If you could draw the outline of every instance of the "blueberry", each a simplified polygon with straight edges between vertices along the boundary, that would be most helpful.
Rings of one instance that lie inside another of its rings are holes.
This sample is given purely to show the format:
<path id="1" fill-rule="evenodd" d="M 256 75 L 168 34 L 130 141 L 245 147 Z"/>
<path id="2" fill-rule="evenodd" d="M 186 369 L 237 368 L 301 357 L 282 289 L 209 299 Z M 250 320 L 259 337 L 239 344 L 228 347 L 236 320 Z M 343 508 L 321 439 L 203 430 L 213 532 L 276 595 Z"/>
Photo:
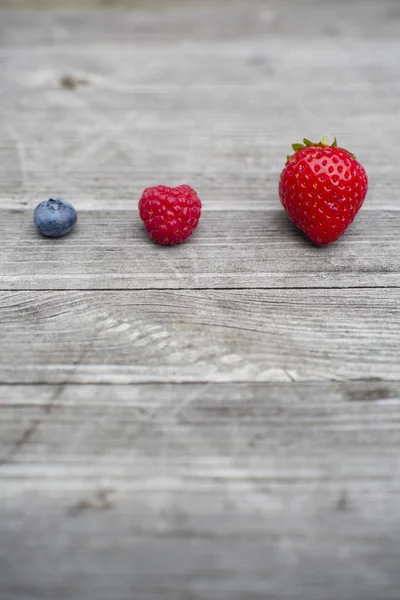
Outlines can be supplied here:
<path id="1" fill-rule="evenodd" d="M 77 220 L 77 213 L 73 206 L 67 201 L 60 199 L 49 199 L 38 204 L 34 212 L 34 222 L 39 231 L 45 236 L 54 237 L 59 237 L 68 233 L 74 226 Z"/>

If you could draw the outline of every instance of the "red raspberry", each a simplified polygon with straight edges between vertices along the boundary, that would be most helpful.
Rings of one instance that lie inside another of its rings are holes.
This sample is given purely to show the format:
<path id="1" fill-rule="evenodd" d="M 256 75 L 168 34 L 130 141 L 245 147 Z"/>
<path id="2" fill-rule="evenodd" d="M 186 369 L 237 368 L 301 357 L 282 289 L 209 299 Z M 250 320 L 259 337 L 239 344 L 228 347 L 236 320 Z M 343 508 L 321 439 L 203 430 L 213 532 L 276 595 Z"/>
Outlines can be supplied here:
<path id="1" fill-rule="evenodd" d="M 139 202 L 139 213 L 148 233 L 153 240 L 164 245 L 174 245 L 182 242 L 190 236 L 197 226 L 201 215 L 201 202 L 194 190 L 186 184 L 173 188 L 160 185 L 145 190 Z"/>

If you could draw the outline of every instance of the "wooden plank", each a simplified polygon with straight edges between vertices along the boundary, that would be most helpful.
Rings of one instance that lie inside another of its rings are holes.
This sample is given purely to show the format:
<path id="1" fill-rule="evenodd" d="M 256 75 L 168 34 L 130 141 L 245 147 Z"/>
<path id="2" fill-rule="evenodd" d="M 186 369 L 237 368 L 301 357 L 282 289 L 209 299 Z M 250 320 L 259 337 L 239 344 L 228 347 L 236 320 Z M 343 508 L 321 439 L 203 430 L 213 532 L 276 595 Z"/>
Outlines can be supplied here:
<path id="1" fill-rule="evenodd" d="M 244 0 L 204 0 L 200 3 L 196 0 L 79 0 L 0 0 L 0 9 L 6 8 L 5 15 L 14 24 L 14 18 L 26 24 L 27 34 L 24 41 L 25 30 L 10 31 L 6 39 L 19 43 L 23 42 L 29 44 L 38 40 L 39 35 L 28 28 L 29 18 L 51 22 L 55 19 L 67 26 L 71 21 L 76 22 L 75 35 L 83 39 L 82 30 L 88 27 L 85 17 L 87 11 L 92 20 L 91 30 L 99 41 L 111 35 L 116 38 L 118 32 L 129 41 L 132 31 L 144 39 L 155 37 L 159 40 L 177 41 L 177 34 L 181 38 L 223 40 L 234 39 L 240 40 L 253 34 L 255 39 L 269 35 L 302 38 L 306 35 L 310 38 L 325 37 L 328 41 L 336 37 L 363 39 L 381 39 L 396 38 L 400 16 L 397 0 L 381 0 L 379 4 L 372 0 L 358 0 L 354 3 L 349 3 L 345 0 L 311 0 L 279 0 L 253 0 L 249 3 Z M 43 41 L 53 40 L 51 30 L 47 29 Z M 57 43 L 63 42 L 63 36 L 57 38 Z M 13 9 L 28 9 L 19 13 Z M 59 9 L 65 14 L 53 14 Z M 37 9 L 46 11 L 35 15 Z M 161 22 L 164 28 L 159 28 Z"/>
<path id="2" fill-rule="evenodd" d="M 0 408 L 2 417 L 0 425 L 0 463 L 8 468 L 1 471 L 0 477 L 10 478 L 12 485 L 21 485 L 20 476 L 24 471 L 24 479 L 46 489 L 71 486 L 70 473 L 61 471 L 54 486 L 35 469 L 43 464 L 49 472 L 64 460 L 75 474 L 77 488 L 84 485 L 86 476 L 94 477 L 93 468 L 101 474 L 102 467 L 118 479 L 126 477 L 124 485 L 130 487 L 132 469 L 138 469 L 143 477 L 142 467 L 157 458 L 172 461 L 170 475 L 198 456 L 198 470 L 202 471 L 201 462 L 213 457 L 217 448 L 221 454 L 231 456 L 242 436 L 246 441 L 236 458 L 258 460 L 260 469 L 266 468 L 265 458 L 280 439 L 289 452 L 280 458 L 285 463 L 302 461 L 310 467 L 314 461 L 330 464 L 337 462 L 334 454 L 350 452 L 355 437 L 366 435 L 367 447 L 356 445 L 350 461 L 369 460 L 379 447 L 382 462 L 390 456 L 396 459 L 400 427 L 400 382 L 369 379 L 343 382 L 261 383 L 207 383 L 112 385 L 0 385 Z M 371 463 L 371 473 L 362 473 L 366 483 L 380 480 L 386 475 L 392 482 L 392 474 L 388 468 L 377 470 Z M 304 458 L 292 451 L 306 438 L 311 444 L 303 449 L 305 453 L 314 452 L 310 446 L 326 448 L 324 454 L 316 450 L 314 459 Z M 103 465 L 100 459 L 107 448 L 107 464 Z M 211 447 L 203 437 L 204 433 L 212 438 Z M 127 452 L 120 471 L 120 455 Z M 32 423 L 36 424 L 34 432 L 26 431 Z M 193 472 L 193 484 L 201 482 Z M 274 475 L 280 480 L 279 471 Z M 194 430 L 202 435 L 196 436 Z"/>
<path id="3" fill-rule="evenodd" d="M 87 382 L 122 383 L 139 382 L 280 381 L 340 380 L 366 378 L 399 379 L 400 334 L 399 289 L 323 290 L 205 290 L 78 292 L 1 292 L 2 331 L 0 354 L 0 381 L 14 383 L 41 383 Z"/>
<path id="4" fill-rule="evenodd" d="M 328 130 L 335 132 L 344 146 L 352 149 L 370 172 L 370 192 L 364 209 L 398 209 L 399 174 L 396 156 L 397 140 L 394 124 L 398 116 L 400 48 L 394 32 L 400 31 L 400 17 L 388 0 L 376 7 L 370 2 L 359 4 L 364 10 L 342 2 L 336 15 L 337 3 L 320 2 L 302 3 L 303 20 L 295 19 L 291 4 L 237 3 L 235 10 L 227 10 L 223 1 L 203 7 L 198 3 L 169 10 L 61 14 L 4 12 L 0 24 L 0 59 L 2 66 L 0 148 L 0 206 L 10 208 L 30 206 L 51 195 L 65 196 L 82 209 L 132 208 L 144 187 L 158 183 L 175 184 L 185 181 L 196 187 L 207 209 L 271 209 L 277 206 L 277 182 L 291 143 L 306 135 L 318 138 Z M 64 86 L 65 77 L 75 77 L 76 86 Z M 333 28 L 333 35 L 325 34 L 328 27 Z M 311 11 L 312 22 L 305 17 Z"/>
<path id="5" fill-rule="evenodd" d="M 400 286 L 400 242 L 398 234 L 400 227 L 400 211 L 386 212 L 362 211 L 351 228 L 340 241 L 328 248 L 319 248 L 313 245 L 293 226 L 282 209 L 267 212 L 253 211 L 234 212 L 224 211 L 204 213 L 199 227 L 189 242 L 173 248 L 160 247 L 149 240 L 135 208 L 131 211 L 80 212 L 76 231 L 63 239 L 55 240 L 43 238 L 34 228 L 31 211 L 1 211 L 2 249 L 0 257 L 0 289 L 127 289 L 158 288 L 327 288 Z"/>
<path id="6" fill-rule="evenodd" d="M 395 599 L 399 585 L 397 529 L 399 517 L 399 383 L 371 381 L 297 384 L 94 386 L 1 386 L 0 455 L 3 459 L 0 469 L 0 598 L 63 599 L 199 599 L 287 598 L 292 600 Z M 20 442 L 28 423 L 38 423 L 33 433 Z"/>

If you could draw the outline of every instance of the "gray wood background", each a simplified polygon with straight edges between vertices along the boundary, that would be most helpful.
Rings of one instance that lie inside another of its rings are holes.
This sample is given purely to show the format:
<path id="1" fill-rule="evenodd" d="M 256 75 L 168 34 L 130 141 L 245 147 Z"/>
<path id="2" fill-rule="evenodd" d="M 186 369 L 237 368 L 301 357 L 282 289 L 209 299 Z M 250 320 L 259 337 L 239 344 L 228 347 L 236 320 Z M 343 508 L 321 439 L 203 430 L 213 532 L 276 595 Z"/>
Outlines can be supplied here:
<path id="1" fill-rule="evenodd" d="M 400 600 L 400 181 L 399 158 L 400 78 L 400 3 L 396 0 L 119 0 L 0 0 L 0 600 Z M 277 181 L 291 142 L 332 132 L 357 155 L 370 174 L 370 193 L 359 217 L 340 242 L 323 250 L 313 246 L 290 225 L 277 199 Z M 150 244 L 138 218 L 137 201 L 144 186 L 177 183 L 193 184 L 205 204 L 200 227 L 189 242 L 173 249 Z M 56 241 L 39 237 L 32 223 L 32 210 L 38 201 L 57 195 L 71 200 L 79 211 L 79 224 L 72 234 Z"/>

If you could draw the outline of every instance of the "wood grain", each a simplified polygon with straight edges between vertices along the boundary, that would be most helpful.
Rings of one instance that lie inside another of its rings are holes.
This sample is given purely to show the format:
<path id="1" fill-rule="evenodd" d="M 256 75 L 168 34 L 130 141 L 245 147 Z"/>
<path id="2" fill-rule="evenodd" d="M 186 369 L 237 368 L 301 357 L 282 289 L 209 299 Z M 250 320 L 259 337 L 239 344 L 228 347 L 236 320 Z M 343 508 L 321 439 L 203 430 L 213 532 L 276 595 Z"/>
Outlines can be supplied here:
<path id="1" fill-rule="evenodd" d="M 357 379 L 361 378 L 398 379 L 400 375 L 399 364 L 400 317 L 398 309 L 399 289 L 375 290 L 330 290 L 233 290 L 229 291 L 205 290 L 90 292 L 1 292 L 0 299 L 2 322 L 2 335 L 0 353 L 0 381 L 12 383 L 71 382 L 89 382 L 122 383 L 156 381 L 293 381 Z"/>
<path id="2" fill-rule="evenodd" d="M 131 209 L 144 188 L 158 183 L 175 184 L 186 182 L 195 186 L 207 210 L 272 209 L 277 205 L 277 181 L 292 143 L 306 136 L 318 139 L 325 133 L 335 132 L 343 146 L 351 148 L 370 173 L 370 192 L 364 209 L 398 209 L 399 177 L 397 159 L 397 133 L 393 123 L 398 119 L 400 60 L 400 14 L 392 2 L 363 2 L 363 19 L 353 3 L 301 2 L 302 20 L 289 2 L 237 2 L 234 10 L 227 9 L 230 3 L 167 3 L 152 11 L 78 13 L 74 14 L 4 12 L 0 24 L 0 61 L 2 65 L 0 133 L 0 206 L 10 208 L 31 206 L 53 194 L 66 197 L 80 209 Z M 64 86 L 65 77 L 75 78 L 77 86 Z"/>
<path id="3" fill-rule="evenodd" d="M 400 389 L 398 383 L 361 381 L 348 383 L 104 386 L 0 386 L 2 413 L 0 447 L 9 457 L 1 469 L 4 485 L 0 488 L 2 585 L 0 597 L 121 599 L 136 598 L 200 599 L 283 598 L 294 599 L 381 598 L 395 600 L 398 588 L 399 465 L 398 461 Z M 23 432 L 16 427 L 16 415 L 20 415 L 20 425 L 39 423 L 33 435 L 13 453 Z"/>
<path id="4" fill-rule="evenodd" d="M 363 211 L 343 238 L 332 247 L 319 248 L 311 244 L 292 224 L 281 208 L 274 211 L 204 212 L 198 229 L 189 242 L 174 248 L 159 247 L 149 240 L 135 208 L 130 211 L 80 212 L 77 229 L 66 238 L 54 241 L 40 236 L 35 229 L 30 211 L 2 211 L 2 252 L 0 256 L 0 289 L 128 289 L 159 288 L 300 288 L 400 287 L 400 211 L 387 212 Z"/>

